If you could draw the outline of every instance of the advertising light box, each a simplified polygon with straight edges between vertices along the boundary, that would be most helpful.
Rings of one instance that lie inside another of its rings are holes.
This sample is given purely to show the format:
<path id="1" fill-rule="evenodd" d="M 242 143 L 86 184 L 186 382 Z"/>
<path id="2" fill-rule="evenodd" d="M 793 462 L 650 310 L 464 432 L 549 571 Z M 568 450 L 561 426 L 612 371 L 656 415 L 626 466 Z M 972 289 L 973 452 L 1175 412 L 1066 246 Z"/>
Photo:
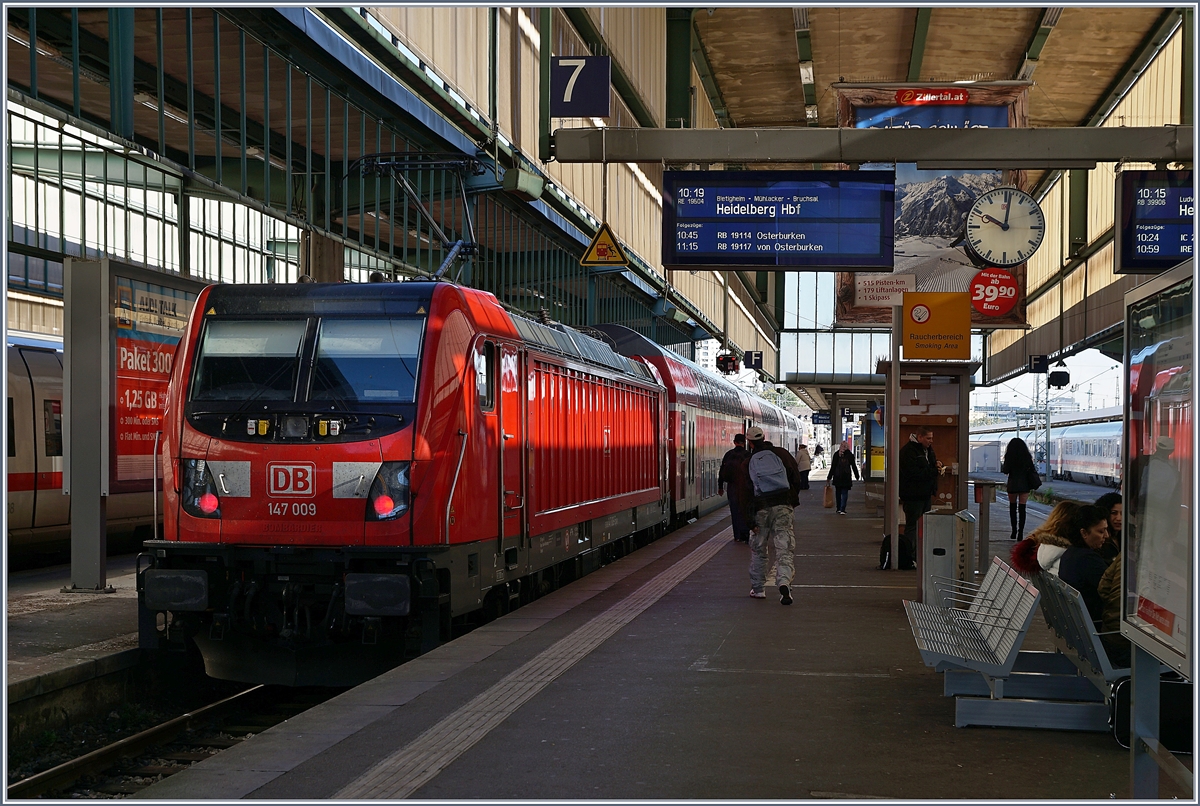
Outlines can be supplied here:
<path id="1" fill-rule="evenodd" d="M 1155 273 L 1169 269 L 1193 257 L 1194 225 L 1194 203 L 1193 170 L 1155 171 L 1132 170 L 1117 174 L 1116 181 L 1115 273 Z"/>
<path id="2" fill-rule="evenodd" d="M 670 171 L 664 172 L 663 265 L 750 268 L 761 271 L 820 270 L 891 270 L 894 258 L 894 171 Z"/>

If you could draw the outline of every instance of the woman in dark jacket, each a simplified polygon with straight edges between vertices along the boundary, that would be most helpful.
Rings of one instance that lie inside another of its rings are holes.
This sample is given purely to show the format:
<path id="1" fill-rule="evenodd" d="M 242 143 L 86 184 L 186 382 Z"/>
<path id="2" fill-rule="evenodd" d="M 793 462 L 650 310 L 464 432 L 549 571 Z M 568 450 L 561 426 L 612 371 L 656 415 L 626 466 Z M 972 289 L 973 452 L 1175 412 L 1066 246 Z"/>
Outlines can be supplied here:
<path id="1" fill-rule="evenodd" d="M 1062 580 L 1079 591 L 1093 621 L 1101 624 L 1103 616 L 1103 602 L 1099 593 L 1100 582 L 1109 564 L 1097 551 L 1108 540 L 1107 514 L 1094 505 L 1084 505 L 1076 514 L 1070 539 L 1072 545 L 1063 554 L 1059 562 L 1058 575 Z"/>
<path id="2" fill-rule="evenodd" d="M 1026 518 L 1026 506 L 1029 492 L 1040 486 L 1040 479 L 1026 443 L 1022 438 L 1012 438 L 1006 447 L 1000 470 L 1007 475 L 1007 492 L 1009 501 L 1010 519 L 1012 531 L 1009 539 L 1022 540 Z"/>
<path id="3" fill-rule="evenodd" d="M 853 484 L 852 476 L 859 479 L 859 473 L 855 463 L 853 454 L 850 450 L 847 443 L 843 442 L 837 452 L 832 456 L 828 478 L 836 491 L 836 509 L 838 514 L 846 514 L 849 492 Z"/>

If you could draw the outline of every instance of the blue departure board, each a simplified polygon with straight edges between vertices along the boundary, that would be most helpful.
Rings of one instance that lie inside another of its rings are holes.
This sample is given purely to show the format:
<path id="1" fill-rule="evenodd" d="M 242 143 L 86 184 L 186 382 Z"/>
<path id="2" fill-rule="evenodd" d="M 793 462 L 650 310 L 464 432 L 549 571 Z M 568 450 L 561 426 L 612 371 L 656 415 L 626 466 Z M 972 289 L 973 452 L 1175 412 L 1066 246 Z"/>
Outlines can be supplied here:
<path id="1" fill-rule="evenodd" d="M 1116 196 L 1115 271 L 1119 273 L 1157 272 L 1169 269 L 1193 257 L 1195 203 L 1192 171 L 1145 171 L 1133 170 L 1120 173 L 1116 179 Z"/>
<path id="2" fill-rule="evenodd" d="M 664 172 L 663 263 L 668 266 L 752 267 L 757 270 L 879 270 L 893 268 L 895 172 L 891 171 L 668 171 Z"/>

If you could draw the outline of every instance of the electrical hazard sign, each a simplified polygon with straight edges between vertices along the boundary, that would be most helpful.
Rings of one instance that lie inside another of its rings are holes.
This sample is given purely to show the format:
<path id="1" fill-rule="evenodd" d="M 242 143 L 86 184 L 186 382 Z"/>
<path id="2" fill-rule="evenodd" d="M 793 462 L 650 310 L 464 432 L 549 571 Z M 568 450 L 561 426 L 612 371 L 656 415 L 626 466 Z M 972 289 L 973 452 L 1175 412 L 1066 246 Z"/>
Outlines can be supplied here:
<path id="1" fill-rule="evenodd" d="M 627 266 L 629 261 L 613 233 L 606 222 L 603 222 L 580 261 L 582 266 Z"/>

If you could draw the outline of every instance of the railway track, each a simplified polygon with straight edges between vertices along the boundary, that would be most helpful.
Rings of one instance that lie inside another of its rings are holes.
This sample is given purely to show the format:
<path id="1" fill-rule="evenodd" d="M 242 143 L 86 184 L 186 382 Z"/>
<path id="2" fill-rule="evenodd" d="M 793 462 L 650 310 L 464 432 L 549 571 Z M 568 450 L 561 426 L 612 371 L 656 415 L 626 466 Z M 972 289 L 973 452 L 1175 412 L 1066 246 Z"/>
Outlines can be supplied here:
<path id="1" fill-rule="evenodd" d="M 44 771 L 8 785 L 8 799 L 26 799 L 46 796 L 84 798 L 127 797 L 156 782 L 235 745 L 339 693 L 341 689 L 295 689 L 258 685 L 184 714 Z"/>

